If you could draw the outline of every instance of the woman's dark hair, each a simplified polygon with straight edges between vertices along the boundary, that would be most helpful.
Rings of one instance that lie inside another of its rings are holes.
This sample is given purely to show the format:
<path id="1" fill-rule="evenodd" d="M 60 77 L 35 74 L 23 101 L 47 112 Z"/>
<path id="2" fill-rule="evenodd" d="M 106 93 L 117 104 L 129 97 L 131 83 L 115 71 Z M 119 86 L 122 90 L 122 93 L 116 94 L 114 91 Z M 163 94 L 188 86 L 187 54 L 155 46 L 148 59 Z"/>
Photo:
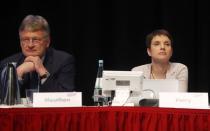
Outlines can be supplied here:
<path id="1" fill-rule="evenodd" d="M 151 42 L 154 37 L 157 36 L 163 35 L 168 37 L 170 39 L 171 43 L 172 46 L 173 40 L 171 35 L 167 30 L 163 29 L 157 29 L 159 30 L 155 30 L 146 36 L 146 47 L 149 48 L 151 47 Z"/>

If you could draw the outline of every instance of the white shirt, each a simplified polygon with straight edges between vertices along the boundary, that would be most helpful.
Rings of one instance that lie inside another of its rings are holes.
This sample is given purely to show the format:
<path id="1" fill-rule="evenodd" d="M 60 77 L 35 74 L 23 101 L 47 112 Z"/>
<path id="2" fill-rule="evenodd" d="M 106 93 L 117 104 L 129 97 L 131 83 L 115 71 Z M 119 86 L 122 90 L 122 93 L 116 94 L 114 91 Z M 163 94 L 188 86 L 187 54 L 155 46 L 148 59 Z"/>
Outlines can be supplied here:
<path id="1" fill-rule="evenodd" d="M 183 92 L 187 92 L 188 88 L 188 69 L 186 65 L 179 63 L 170 63 L 170 67 L 167 71 L 166 75 L 166 79 L 175 79 L 179 80 L 179 88 L 180 88 L 179 90 Z M 144 65 L 143 65 L 132 68 L 132 71 L 142 71 L 145 78 L 146 79 L 152 79 L 150 78 L 151 74 L 151 64 L 146 64 Z"/>

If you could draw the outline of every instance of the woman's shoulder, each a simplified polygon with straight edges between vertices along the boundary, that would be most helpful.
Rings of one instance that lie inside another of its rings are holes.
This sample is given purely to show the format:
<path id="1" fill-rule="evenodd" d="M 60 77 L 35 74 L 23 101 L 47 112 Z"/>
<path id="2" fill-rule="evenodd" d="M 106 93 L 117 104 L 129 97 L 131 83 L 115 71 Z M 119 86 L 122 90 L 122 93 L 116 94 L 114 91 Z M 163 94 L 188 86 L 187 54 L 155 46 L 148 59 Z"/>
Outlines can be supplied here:
<path id="1" fill-rule="evenodd" d="M 132 71 L 138 71 L 149 70 L 151 68 L 151 64 L 146 64 L 138 66 L 132 68 Z"/>
<path id="2" fill-rule="evenodd" d="M 170 63 L 172 68 L 179 69 L 181 69 L 186 68 L 187 70 L 187 66 L 184 64 L 182 63 L 172 62 Z"/>
<path id="3" fill-rule="evenodd" d="M 171 64 L 170 62 L 171 70 L 174 71 L 179 71 L 177 72 L 181 71 L 185 71 L 184 70 L 188 71 L 188 69 L 186 65 L 181 63 L 172 62 Z"/>

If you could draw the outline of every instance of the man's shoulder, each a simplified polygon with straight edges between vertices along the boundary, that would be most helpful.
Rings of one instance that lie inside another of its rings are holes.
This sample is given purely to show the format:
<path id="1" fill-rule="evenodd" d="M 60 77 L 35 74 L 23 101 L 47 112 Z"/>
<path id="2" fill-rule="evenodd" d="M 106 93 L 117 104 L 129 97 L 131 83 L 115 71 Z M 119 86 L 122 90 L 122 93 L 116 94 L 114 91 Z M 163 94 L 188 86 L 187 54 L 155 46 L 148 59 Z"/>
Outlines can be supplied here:
<path id="1" fill-rule="evenodd" d="M 70 53 L 60 50 L 54 49 L 55 48 L 50 48 L 48 52 L 49 57 L 53 57 L 53 60 L 57 62 L 58 61 L 63 62 L 61 61 L 71 60 L 69 59 L 74 60 L 73 54 L 72 56 Z"/>
<path id="2" fill-rule="evenodd" d="M 55 56 L 62 57 L 72 57 L 72 55 L 67 52 L 62 50 L 58 50 L 53 48 L 51 48 L 52 51 Z"/>
<path id="3" fill-rule="evenodd" d="M 22 53 L 17 53 L 12 55 L 8 57 L 7 57 L 0 61 L 0 68 L 4 67 L 7 63 L 13 62 L 18 63 L 22 56 L 23 56 Z"/>
<path id="4" fill-rule="evenodd" d="M 22 53 L 17 53 L 12 55 L 8 57 L 7 57 L 2 60 L 1 61 L 1 65 L 3 63 L 14 62 L 18 62 L 18 60 L 22 57 Z"/>

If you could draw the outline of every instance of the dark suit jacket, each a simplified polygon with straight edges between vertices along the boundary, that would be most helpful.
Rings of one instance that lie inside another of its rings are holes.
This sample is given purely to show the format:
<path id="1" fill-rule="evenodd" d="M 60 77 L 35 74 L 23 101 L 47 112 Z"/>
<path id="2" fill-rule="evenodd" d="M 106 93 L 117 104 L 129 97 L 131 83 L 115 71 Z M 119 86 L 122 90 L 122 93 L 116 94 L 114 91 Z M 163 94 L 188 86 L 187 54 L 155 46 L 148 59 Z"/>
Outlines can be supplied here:
<path id="1" fill-rule="evenodd" d="M 73 56 L 65 52 L 53 49 L 54 48 L 49 48 L 46 53 L 44 61 L 44 65 L 50 74 L 50 75 L 46 81 L 41 85 L 40 86 L 40 92 L 64 92 L 73 91 L 75 87 L 74 84 L 75 71 L 74 60 Z M 11 62 L 15 62 L 17 63 L 17 67 L 21 64 L 22 64 L 25 58 L 25 57 L 22 53 L 18 53 L 5 59 L 0 63 L 0 67 L 3 67 L 6 63 Z M 29 85 L 27 81 L 28 80 L 24 80 L 22 84 L 20 84 L 21 97 L 25 97 L 25 89 L 28 88 Z"/>

